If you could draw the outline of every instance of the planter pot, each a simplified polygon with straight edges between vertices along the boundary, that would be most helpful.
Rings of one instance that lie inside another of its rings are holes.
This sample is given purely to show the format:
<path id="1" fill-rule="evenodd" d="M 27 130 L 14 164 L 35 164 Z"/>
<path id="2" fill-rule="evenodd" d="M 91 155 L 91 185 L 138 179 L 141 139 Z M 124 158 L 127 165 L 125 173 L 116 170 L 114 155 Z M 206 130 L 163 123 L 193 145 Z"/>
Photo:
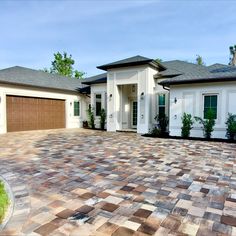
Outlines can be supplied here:
<path id="1" fill-rule="evenodd" d="M 7 181 L 1 176 L 0 175 L 0 180 L 4 185 L 5 190 L 8 196 L 10 202 L 6 211 L 4 217 L 3 221 L 0 224 L 0 232 L 2 231 L 9 221 L 13 213 L 14 205 L 14 196 L 11 188 Z"/>

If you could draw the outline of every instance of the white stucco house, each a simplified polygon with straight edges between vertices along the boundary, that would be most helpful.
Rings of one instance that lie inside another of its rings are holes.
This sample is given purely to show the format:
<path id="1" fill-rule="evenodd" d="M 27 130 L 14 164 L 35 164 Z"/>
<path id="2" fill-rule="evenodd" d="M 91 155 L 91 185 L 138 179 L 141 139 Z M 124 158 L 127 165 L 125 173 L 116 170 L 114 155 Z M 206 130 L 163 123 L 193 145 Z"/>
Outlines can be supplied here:
<path id="1" fill-rule="evenodd" d="M 140 56 L 136 56 L 97 67 L 105 72 L 101 74 L 87 78 L 82 81 L 48 73 L 17 66 L 0 70 L 0 133 L 15 131 L 60 128 L 71 128 L 82 127 L 82 122 L 88 119 L 86 111 L 90 104 L 94 109 L 96 129 L 100 127 L 100 112 L 103 107 L 106 111 L 107 116 L 106 125 L 107 131 L 131 131 L 143 134 L 149 132 L 156 124 L 154 117 L 158 114 L 166 114 L 169 118 L 169 131 L 171 136 L 181 136 L 181 118 L 184 112 L 197 116 L 203 117 L 209 107 L 215 111 L 216 124 L 213 134 L 214 138 L 225 138 L 226 128 L 225 123 L 228 112 L 236 114 L 236 68 L 232 66 L 217 64 L 209 66 L 202 66 L 178 60 L 163 62 L 159 63 L 152 59 Z M 191 133 L 191 137 L 202 137 L 203 133 L 199 124 L 195 123 Z"/>
<path id="2" fill-rule="evenodd" d="M 183 61 L 176 60 L 159 63 L 154 60 L 140 56 L 136 56 L 97 67 L 107 72 L 87 79 L 81 83 L 91 86 L 91 106 L 95 108 L 96 122 L 96 126 L 99 127 L 99 112 L 102 107 L 107 111 L 107 131 L 135 131 L 138 133 L 148 133 L 156 123 L 154 118 L 157 114 L 164 113 L 169 117 L 169 131 L 171 136 L 180 136 L 182 123 L 181 118 L 184 112 L 188 113 L 194 116 L 204 117 L 206 110 L 210 108 L 214 110 L 216 114 L 216 123 L 213 134 L 213 138 L 225 138 L 226 130 L 225 121 L 229 112 L 236 115 L 236 68 L 228 65 L 216 64 L 209 66 L 203 66 Z M 191 137 L 203 137 L 203 133 L 199 124 L 195 123 L 191 133 Z"/>

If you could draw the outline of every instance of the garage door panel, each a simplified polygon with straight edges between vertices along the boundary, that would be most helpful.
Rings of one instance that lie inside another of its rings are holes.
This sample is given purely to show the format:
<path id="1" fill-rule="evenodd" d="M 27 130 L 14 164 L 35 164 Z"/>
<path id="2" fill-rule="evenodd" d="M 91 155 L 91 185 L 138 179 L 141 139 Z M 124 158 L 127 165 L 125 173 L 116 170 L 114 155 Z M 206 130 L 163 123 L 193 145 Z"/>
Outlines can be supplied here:
<path id="1" fill-rule="evenodd" d="M 42 129 L 65 128 L 65 101 L 63 100 L 50 99 L 40 98 L 27 97 L 11 96 L 7 96 L 7 132 L 15 131 L 32 130 Z"/>

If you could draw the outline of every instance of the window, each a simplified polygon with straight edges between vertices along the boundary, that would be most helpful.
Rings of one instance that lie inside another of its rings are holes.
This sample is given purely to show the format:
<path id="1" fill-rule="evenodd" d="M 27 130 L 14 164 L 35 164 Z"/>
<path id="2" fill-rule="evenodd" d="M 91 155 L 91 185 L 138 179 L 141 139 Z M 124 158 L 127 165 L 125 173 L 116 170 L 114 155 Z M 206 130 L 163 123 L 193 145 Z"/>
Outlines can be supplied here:
<path id="1" fill-rule="evenodd" d="M 78 101 L 74 101 L 74 116 L 80 116 L 80 102 Z"/>
<path id="2" fill-rule="evenodd" d="M 96 116 L 100 116 L 101 109 L 102 105 L 102 95 L 100 94 L 96 94 L 95 97 L 96 101 L 95 99 L 95 112 Z"/>
<path id="3" fill-rule="evenodd" d="M 166 112 L 165 113 L 166 101 L 166 95 L 164 94 L 158 94 L 158 112 L 159 116 L 163 116 Z"/>
<path id="4" fill-rule="evenodd" d="M 208 118 L 207 117 L 207 113 L 210 108 L 214 113 L 214 118 L 217 119 L 217 95 L 204 95 L 204 119 Z"/>

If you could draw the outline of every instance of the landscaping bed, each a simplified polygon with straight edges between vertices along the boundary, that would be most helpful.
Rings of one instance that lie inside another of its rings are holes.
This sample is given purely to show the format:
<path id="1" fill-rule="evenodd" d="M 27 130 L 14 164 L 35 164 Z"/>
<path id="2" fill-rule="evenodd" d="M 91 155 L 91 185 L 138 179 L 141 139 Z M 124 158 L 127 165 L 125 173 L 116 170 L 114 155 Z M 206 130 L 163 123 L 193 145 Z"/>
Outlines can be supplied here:
<path id="1" fill-rule="evenodd" d="M 0 183 L 0 223 L 1 225 L 4 219 L 10 203 L 10 200 L 8 194 L 6 190 L 3 182 L 1 180 Z"/>
<path id="2" fill-rule="evenodd" d="M 189 140 L 204 141 L 217 142 L 232 143 L 236 143 L 236 140 L 223 139 L 217 138 L 213 138 L 209 139 L 197 137 L 191 137 L 185 138 L 178 136 L 167 136 L 169 135 L 163 136 L 155 136 L 151 134 L 144 134 L 141 136 L 146 137 L 157 138 L 168 139 L 172 139 L 185 140 Z"/>

